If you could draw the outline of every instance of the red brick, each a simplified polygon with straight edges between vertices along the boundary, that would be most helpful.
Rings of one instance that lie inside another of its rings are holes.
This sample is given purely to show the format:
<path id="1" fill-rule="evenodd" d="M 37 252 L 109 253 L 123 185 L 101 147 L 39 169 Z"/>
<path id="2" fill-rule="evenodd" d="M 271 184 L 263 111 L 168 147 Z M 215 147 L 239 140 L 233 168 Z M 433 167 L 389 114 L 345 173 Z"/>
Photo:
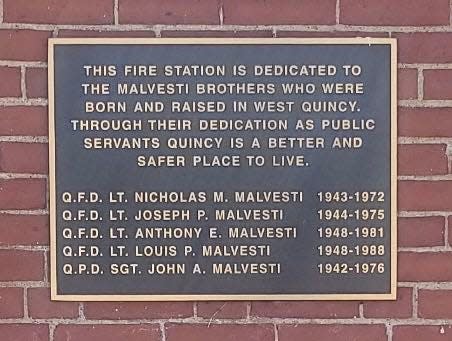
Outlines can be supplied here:
<path id="1" fill-rule="evenodd" d="M 414 217 L 398 218 L 398 247 L 422 247 L 439 246 L 444 245 L 444 236 L 445 222 L 443 217 L 437 216 L 432 217 Z"/>
<path id="2" fill-rule="evenodd" d="M 49 341 L 49 329 L 48 325 L 44 324 L 0 324 L 0 333 L 2 341 Z"/>
<path id="3" fill-rule="evenodd" d="M 448 173 L 448 160 L 446 152 L 447 145 L 443 144 L 402 144 L 398 146 L 398 171 L 399 175 L 439 175 Z"/>
<path id="4" fill-rule="evenodd" d="M 20 68 L 14 67 L 8 67 L 0 66 L 0 97 L 21 97 L 21 75 Z"/>
<path id="5" fill-rule="evenodd" d="M 397 288 L 397 301 L 368 301 L 364 302 L 364 317 L 369 318 L 407 318 L 412 316 L 412 288 Z"/>
<path id="6" fill-rule="evenodd" d="M 350 301 L 348 302 L 327 301 L 323 302 L 308 301 L 304 302 L 297 302 L 263 301 L 261 302 L 253 302 L 252 305 L 251 315 L 256 316 L 272 317 L 291 318 L 351 318 L 359 316 L 359 303 Z"/>
<path id="7" fill-rule="evenodd" d="M 10 250 L 0 250 L 0 281 L 35 280 L 42 280 L 44 276 L 44 258 L 42 252 L 34 251 Z"/>
<path id="8" fill-rule="evenodd" d="M 398 48 L 399 58 L 398 62 L 403 63 L 448 63 L 452 62 L 452 44 L 450 44 L 452 37 L 452 33 L 442 32 L 437 32 L 433 33 L 427 32 L 420 32 L 416 33 L 397 33 L 392 36 L 398 39 Z"/>
<path id="9" fill-rule="evenodd" d="M 220 31 L 216 30 L 200 31 L 183 31 L 170 30 L 166 31 L 162 31 L 161 34 L 162 37 L 181 37 L 185 38 L 196 37 L 236 37 L 234 38 L 243 37 L 273 37 L 273 32 L 268 30 L 243 31 Z"/>
<path id="10" fill-rule="evenodd" d="M 155 37 L 155 33 L 152 31 L 112 31 L 90 30 L 59 30 L 58 37 L 105 37 L 112 38 L 116 37 L 121 38 L 127 38 L 148 37 Z"/>
<path id="11" fill-rule="evenodd" d="M 250 0 L 246 1 L 240 0 L 226 0 L 224 3 L 224 24 L 255 25 L 286 24 L 334 24 L 336 19 L 335 10 L 336 4 L 336 0 L 325 0 L 321 1 L 311 0 L 287 0 L 283 1 L 275 0 Z"/>
<path id="12" fill-rule="evenodd" d="M 452 210 L 452 181 L 399 181 L 398 188 L 398 209 L 402 211 L 448 211 Z"/>
<path id="13" fill-rule="evenodd" d="M 152 318 L 176 318 L 193 316 L 193 306 L 191 302 L 109 302 L 90 302 L 85 304 L 85 317 L 92 319 L 129 319 Z"/>
<path id="14" fill-rule="evenodd" d="M 46 206 L 46 180 L 41 178 L 35 178 L 31 179 L 22 179 L 0 180 L 0 209 L 6 210 L 9 209 L 44 209 Z"/>
<path id="15" fill-rule="evenodd" d="M 47 108 L 43 106 L 8 106 L 6 107 L 0 107 L 0 135 L 13 135 L 36 136 L 46 136 L 48 131 L 47 114 Z"/>
<path id="16" fill-rule="evenodd" d="M 400 26 L 409 25 L 413 26 L 428 25 L 449 25 L 449 0 L 437 0 L 433 1 L 429 0 L 381 0 L 377 1 L 373 0 L 341 0 L 340 5 L 340 24 L 365 25 L 387 25 Z"/>
<path id="17" fill-rule="evenodd" d="M 347 340 L 372 341 L 387 341 L 386 330 L 384 325 L 280 325 L 278 327 L 279 341 L 293 341 L 297 340 L 308 341 L 333 340 L 349 341 Z"/>
<path id="18" fill-rule="evenodd" d="M 56 328 L 54 336 L 54 341 L 102 341 L 106 340 L 111 341 L 161 341 L 159 325 L 147 324 L 125 325 L 64 325 L 60 324 Z"/>
<path id="19" fill-rule="evenodd" d="M 23 307 L 24 303 L 23 296 L 24 298 L 23 289 L 21 288 L 0 288 L 0 318 L 19 318 L 23 317 L 24 313 Z"/>
<path id="20" fill-rule="evenodd" d="M 452 109 L 448 108 L 399 108 L 398 113 L 398 132 L 399 136 L 430 137 L 452 137 Z"/>
<path id="21" fill-rule="evenodd" d="M 274 330 L 273 325 L 266 324 L 254 325 L 216 324 L 198 324 L 194 325 L 184 324 L 165 324 L 166 336 L 166 341 L 232 341 L 274 341 Z"/>
<path id="22" fill-rule="evenodd" d="M 445 326 L 439 325 L 435 326 L 419 325 L 418 326 L 414 325 L 406 326 L 400 325 L 393 327 L 393 336 L 392 340 L 395 341 L 447 341 L 451 340 L 452 334 L 452 326 Z"/>
<path id="23" fill-rule="evenodd" d="M 26 89 L 27 97 L 32 98 L 36 98 L 40 97 L 45 98 L 47 97 L 47 68 L 27 68 L 26 73 Z"/>
<path id="24" fill-rule="evenodd" d="M 26 143 L 4 142 L 0 144 L 0 171 L 12 173 L 29 173 L 48 174 L 48 145 L 43 143 Z"/>
<path id="25" fill-rule="evenodd" d="M 452 304 L 452 290 L 419 290 L 418 297 L 418 313 L 419 317 L 431 319 L 452 319 L 452 312 L 451 308 Z"/>
<path id="26" fill-rule="evenodd" d="M 398 98 L 403 100 L 410 99 L 417 99 L 418 95 L 418 74 L 417 69 L 398 69 Z"/>
<path id="27" fill-rule="evenodd" d="M 217 319 L 222 318 L 226 319 L 237 318 L 246 318 L 247 314 L 247 302 L 212 302 L 199 302 L 197 308 L 197 313 L 199 317 Z"/>
<path id="28" fill-rule="evenodd" d="M 326 31 L 286 31 L 282 30 L 275 33 L 278 38 L 287 37 L 310 38 L 317 38 L 315 37 L 324 38 L 328 38 L 332 37 L 337 38 L 344 37 L 349 38 L 353 38 L 357 37 L 361 38 L 372 37 L 389 37 L 389 34 L 386 32 L 369 32 L 347 31 L 332 31 L 334 32 Z"/>
<path id="29" fill-rule="evenodd" d="M 0 245 L 49 245 L 49 215 L 24 215 L 4 214 L 0 214 Z"/>
<path id="30" fill-rule="evenodd" d="M 438 70 L 424 70 L 424 99 L 432 100 L 439 99 L 452 99 L 452 70 Z"/>
<path id="31" fill-rule="evenodd" d="M 51 37 L 51 32 L 45 31 L 23 30 L 6 30 L 0 29 L 0 59 L 9 60 L 32 61 L 47 61 L 47 39 Z"/>
<path id="32" fill-rule="evenodd" d="M 59 302 L 50 300 L 50 288 L 28 288 L 28 305 L 29 313 L 30 317 L 35 318 L 41 319 L 50 318 L 74 318 L 78 317 L 78 303 L 74 302 Z"/>
<path id="33" fill-rule="evenodd" d="M 29 23 L 52 24 L 109 24 L 113 23 L 113 0 L 98 0 L 94 1 L 88 0 L 67 0 L 63 1 L 53 0 L 36 0 L 32 1 L 26 0 L 3 0 L 4 22 L 15 23 Z"/>
<path id="34" fill-rule="evenodd" d="M 452 281 L 452 252 L 444 252 L 440 253 L 430 252 L 400 252 L 398 256 L 398 281 Z"/>
<path id="35" fill-rule="evenodd" d="M 205 0 L 154 0 L 150 1 L 146 0 L 121 0 L 119 3 L 119 20 L 121 24 L 219 24 L 218 6 L 217 1 Z"/>

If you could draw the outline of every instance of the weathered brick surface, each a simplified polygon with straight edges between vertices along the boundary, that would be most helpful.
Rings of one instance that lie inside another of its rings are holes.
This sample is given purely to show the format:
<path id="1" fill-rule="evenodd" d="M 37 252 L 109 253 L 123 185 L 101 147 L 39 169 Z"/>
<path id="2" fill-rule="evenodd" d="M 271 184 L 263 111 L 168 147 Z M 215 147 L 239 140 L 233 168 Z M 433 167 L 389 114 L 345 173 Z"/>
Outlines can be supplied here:
<path id="1" fill-rule="evenodd" d="M 217 1 L 203 0 L 154 0 L 150 1 L 146 0 L 122 0 L 119 4 L 119 21 L 123 24 L 214 24 L 219 24 L 218 7 Z"/>
<path id="2" fill-rule="evenodd" d="M 113 23 L 113 0 L 98 0 L 94 1 L 86 0 L 66 0 L 62 1 L 48 0 L 36 0 L 32 1 L 24 0 L 3 0 L 4 5 L 3 12 L 5 22 L 18 23 L 38 23 L 43 24 L 47 23 L 58 24 L 104 24 Z"/>
<path id="3" fill-rule="evenodd" d="M 168 324 L 165 329 L 166 333 L 166 341 L 196 341 L 200 340 L 207 341 L 235 341 L 239 340 L 254 341 L 274 341 L 274 329 L 272 325 L 265 324 L 257 325 L 213 324 L 198 324 L 194 325 L 186 324 Z"/>
<path id="4" fill-rule="evenodd" d="M 0 97 L 21 97 L 21 77 L 20 68 L 16 67 L 4 67 L 0 66 Z"/>
<path id="5" fill-rule="evenodd" d="M 202 37 L 207 37 L 244 38 L 248 37 L 255 38 L 273 37 L 273 32 L 269 30 L 247 31 L 214 31 L 216 30 L 208 31 L 185 31 L 169 30 L 167 31 L 162 31 L 161 36 L 165 38 L 179 38 Z"/>
<path id="6" fill-rule="evenodd" d="M 60 325 L 55 328 L 54 341 L 99 341 L 103 340 L 116 341 L 161 341 L 159 326 L 154 324 L 119 325 L 103 325 L 95 324 L 91 325 Z"/>
<path id="7" fill-rule="evenodd" d="M 28 290 L 28 303 L 29 315 L 33 318 L 43 319 L 50 318 L 76 318 L 79 314 L 78 310 L 79 304 L 75 302 L 62 302 L 50 301 L 50 288 L 32 288 Z"/>
<path id="8" fill-rule="evenodd" d="M 43 323 L 44 324 L 0 324 L 0 333 L 2 341 L 49 341 L 49 328 L 47 324 Z"/>
<path id="9" fill-rule="evenodd" d="M 36 97 L 47 98 L 47 68 L 28 68 L 26 71 L 26 92 L 28 98 L 38 98 Z"/>
<path id="10" fill-rule="evenodd" d="M 452 137 L 452 108 L 399 108 L 398 113 L 398 132 L 400 136 L 425 137 Z"/>
<path id="11" fill-rule="evenodd" d="M 0 180 L 0 209 L 42 209 L 46 208 L 46 179 L 11 179 L 9 180 Z"/>
<path id="12" fill-rule="evenodd" d="M 412 252 L 399 252 L 398 257 L 398 281 L 426 282 L 433 281 L 431 282 L 452 281 L 452 268 L 450 265 L 452 261 L 452 252 L 424 252 L 420 253 Z"/>
<path id="13" fill-rule="evenodd" d="M 242 318 L 246 318 L 247 314 L 247 302 L 219 302 L 212 301 L 208 302 L 199 302 L 197 306 L 197 315 L 204 318 L 211 319 L 209 318 L 218 319 L 230 319 L 235 318 L 239 319 Z"/>
<path id="14" fill-rule="evenodd" d="M 23 173 L 48 174 L 48 145 L 41 143 L 24 143 L 4 142 L 0 144 L 0 171 L 10 173 Z"/>
<path id="15" fill-rule="evenodd" d="M 47 117 L 47 108 L 43 106 L 13 106 L 1 107 L 0 105 L 0 134 L 8 136 L 12 135 L 35 136 L 42 136 L 47 135 L 48 130 Z"/>
<path id="16" fill-rule="evenodd" d="M 452 181 L 399 181 L 398 186 L 398 209 L 404 211 L 445 211 L 452 210 Z"/>
<path id="17" fill-rule="evenodd" d="M 418 69 L 412 69 L 406 68 L 408 69 L 398 69 L 398 99 L 416 99 L 418 96 Z"/>
<path id="18" fill-rule="evenodd" d="M 392 36 L 398 39 L 399 62 L 406 63 L 448 63 L 452 62 L 452 47 L 449 43 L 452 38 L 452 33 L 446 32 L 417 32 L 415 33 L 397 33 Z"/>
<path id="19" fill-rule="evenodd" d="M 412 288 L 398 288 L 397 293 L 397 299 L 394 301 L 368 301 L 364 302 L 363 307 L 363 313 L 366 318 L 408 318 L 412 316 L 413 307 L 412 306 Z"/>
<path id="20" fill-rule="evenodd" d="M 5 288 L 0 288 L 0 318 L 19 318 L 23 317 L 24 311 L 24 292 L 22 288 L 7 287 Z"/>
<path id="21" fill-rule="evenodd" d="M 44 276 L 44 257 L 43 252 L 37 251 L 6 250 L 5 250 L 0 250 L 0 281 L 8 281 L 43 280 Z"/>
<path id="22" fill-rule="evenodd" d="M 445 221 L 444 217 L 435 216 L 431 217 L 418 217 L 398 218 L 398 243 L 399 247 L 428 247 L 444 245 Z"/>
<path id="23" fill-rule="evenodd" d="M 60 30 L 57 37 L 64 38 L 77 38 L 81 37 L 94 38 L 102 37 L 115 38 L 150 38 L 155 37 L 155 33 L 152 31 L 112 31 L 90 30 Z"/>
<path id="24" fill-rule="evenodd" d="M 431 341 L 447 341 L 451 339 L 452 333 L 452 326 L 444 325 L 437 325 L 433 326 L 425 325 L 415 326 L 417 325 L 406 326 L 403 325 L 399 326 L 394 326 L 393 331 L 393 341 L 422 341 L 426 340 Z"/>
<path id="25" fill-rule="evenodd" d="M 431 319 L 452 319 L 452 312 L 450 308 L 452 304 L 452 290 L 419 290 L 418 297 L 418 315 L 421 317 Z"/>
<path id="26" fill-rule="evenodd" d="M 398 146 L 398 171 L 400 175 L 431 175 L 448 174 L 448 158 L 446 153 L 447 145 L 445 144 L 403 144 Z"/>
<path id="27" fill-rule="evenodd" d="M 286 1 L 270 0 L 265 1 L 259 0 L 249 0 L 245 1 L 235 0 L 226 0 L 224 3 L 224 20 L 225 24 L 255 25 L 264 24 L 324 24 L 326 25 L 335 23 L 335 12 L 336 0 L 331 0 L 316 1 L 314 0 L 284 0 Z"/>
<path id="28" fill-rule="evenodd" d="M 30 215 L 8 214 L 0 214 L 0 246 L 17 245 L 49 245 L 49 215 Z"/>
<path id="29" fill-rule="evenodd" d="M 252 305 L 251 315 L 256 316 L 295 318 L 353 318 L 359 315 L 358 309 L 359 305 L 358 302 L 312 302 L 309 301 L 305 302 L 254 302 Z"/>
<path id="30" fill-rule="evenodd" d="M 438 0 L 434 1 L 426 0 L 399 0 L 395 1 L 389 0 L 382 0 L 378 1 L 372 0 L 362 0 L 358 1 L 352 0 L 341 0 L 340 5 L 341 14 L 340 19 L 340 23 L 344 24 L 363 25 L 390 25 L 397 26 L 408 25 L 412 26 L 425 25 L 449 25 L 449 0 Z"/>
<path id="31" fill-rule="evenodd" d="M 91 319 L 135 319 L 148 318 L 152 319 L 159 318 L 177 318 L 193 316 L 193 308 L 191 302 L 174 302 L 170 303 L 154 302 L 147 303 L 143 302 L 89 302 L 85 304 L 85 316 Z"/>
<path id="32" fill-rule="evenodd" d="M 22 30 L 0 29 L 0 60 L 29 61 L 43 61 L 47 60 L 47 39 L 51 37 L 51 32 L 47 31 L 27 30 Z"/>
<path id="33" fill-rule="evenodd" d="M 352 339 L 363 341 L 386 341 L 387 339 L 385 325 L 331 325 L 283 325 L 278 327 L 279 341 L 287 341 L 300 340 L 307 341 L 330 340 L 354 340 Z"/>
<path id="34" fill-rule="evenodd" d="M 448 69 L 444 70 L 439 69 L 437 70 L 424 70 L 424 99 L 452 99 L 452 69 Z"/>

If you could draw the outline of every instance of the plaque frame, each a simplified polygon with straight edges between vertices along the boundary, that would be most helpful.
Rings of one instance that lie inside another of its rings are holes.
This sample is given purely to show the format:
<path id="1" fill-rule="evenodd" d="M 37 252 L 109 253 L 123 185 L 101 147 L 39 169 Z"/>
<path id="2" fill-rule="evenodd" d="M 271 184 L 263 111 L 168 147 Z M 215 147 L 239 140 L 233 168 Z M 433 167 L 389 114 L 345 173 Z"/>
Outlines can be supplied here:
<path id="1" fill-rule="evenodd" d="M 48 38 L 48 110 L 49 118 L 48 122 L 49 132 L 49 199 L 50 233 L 50 278 L 51 300 L 60 301 L 243 301 L 260 300 L 264 301 L 277 300 L 304 300 L 308 301 L 317 300 L 395 300 L 397 291 L 397 40 L 393 38 L 355 38 Z M 391 113 L 391 133 L 390 153 L 391 167 L 390 177 L 391 189 L 391 212 L 390 216 L 391 242 L 390 261 L 391 265 L 390 280 L 390 293 L 380 294 L 182 294 L 154 295 L 150 294 L 142 295 L 114 295 L 80 294 L 74 295 L 58 294 L 57 286 L 56 231 L 56 201 L 55 154 L 56 148 L 55 131 L 54 54 L 54 48 L 58 45 L 158 45 L 192 44 L 223 45 L 227 44 L 236 45 L 257 45 L 261 44 L 272 45 L 292 44 L 297 45 L 389 45 L 391 53 L 390 59 L 391 77 L 390 81 L 391 91 L 390 109 Z"/>

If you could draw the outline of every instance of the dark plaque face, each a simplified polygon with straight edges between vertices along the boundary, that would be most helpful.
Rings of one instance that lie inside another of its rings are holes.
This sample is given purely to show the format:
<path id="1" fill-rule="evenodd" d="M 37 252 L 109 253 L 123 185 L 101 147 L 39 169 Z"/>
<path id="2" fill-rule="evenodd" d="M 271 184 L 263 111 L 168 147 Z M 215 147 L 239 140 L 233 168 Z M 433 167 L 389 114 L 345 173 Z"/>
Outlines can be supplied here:
<path id="1" fill-rule="evenodd" d="M 396 60 L 395 41 L 391 39 L 108 39 L 51 39 L 49 49 L 51 196 L 51 252 L 52 298 L 60 300 L 128 300 L 373 299 L 395 299 L 396 267 Z"/>

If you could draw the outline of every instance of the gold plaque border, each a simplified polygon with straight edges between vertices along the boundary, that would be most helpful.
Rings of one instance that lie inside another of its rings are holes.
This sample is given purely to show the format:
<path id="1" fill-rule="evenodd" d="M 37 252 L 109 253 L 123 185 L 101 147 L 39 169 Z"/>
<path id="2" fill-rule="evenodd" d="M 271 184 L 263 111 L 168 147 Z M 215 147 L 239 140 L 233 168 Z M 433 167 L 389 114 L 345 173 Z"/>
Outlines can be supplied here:
<path id="1" fill-rule="evenodd" d="M 397 288 L 397 40 L 393 38 L 49 38 L 48 43 L 48 67 L 49 153 L 50 229 L 50 273 L 51 299 L 59 301 L 210 301 L 279 300 L 395 300 Z M 265 44 L 280 45 L 284 44 L 321 45 L 389 45 L 391 49 L 391 164 L 391 276 L 391 292 L 386 294 L 218 294 L 174 295 L 60 295 L 57 290 L 56 237 L 56 190 L 55 167 L 55 142 L 54 65 L 54 46 L 59 45 L 94 45 L 133 45 L 198 44 L 242 44 L 246 45 Z"/>

